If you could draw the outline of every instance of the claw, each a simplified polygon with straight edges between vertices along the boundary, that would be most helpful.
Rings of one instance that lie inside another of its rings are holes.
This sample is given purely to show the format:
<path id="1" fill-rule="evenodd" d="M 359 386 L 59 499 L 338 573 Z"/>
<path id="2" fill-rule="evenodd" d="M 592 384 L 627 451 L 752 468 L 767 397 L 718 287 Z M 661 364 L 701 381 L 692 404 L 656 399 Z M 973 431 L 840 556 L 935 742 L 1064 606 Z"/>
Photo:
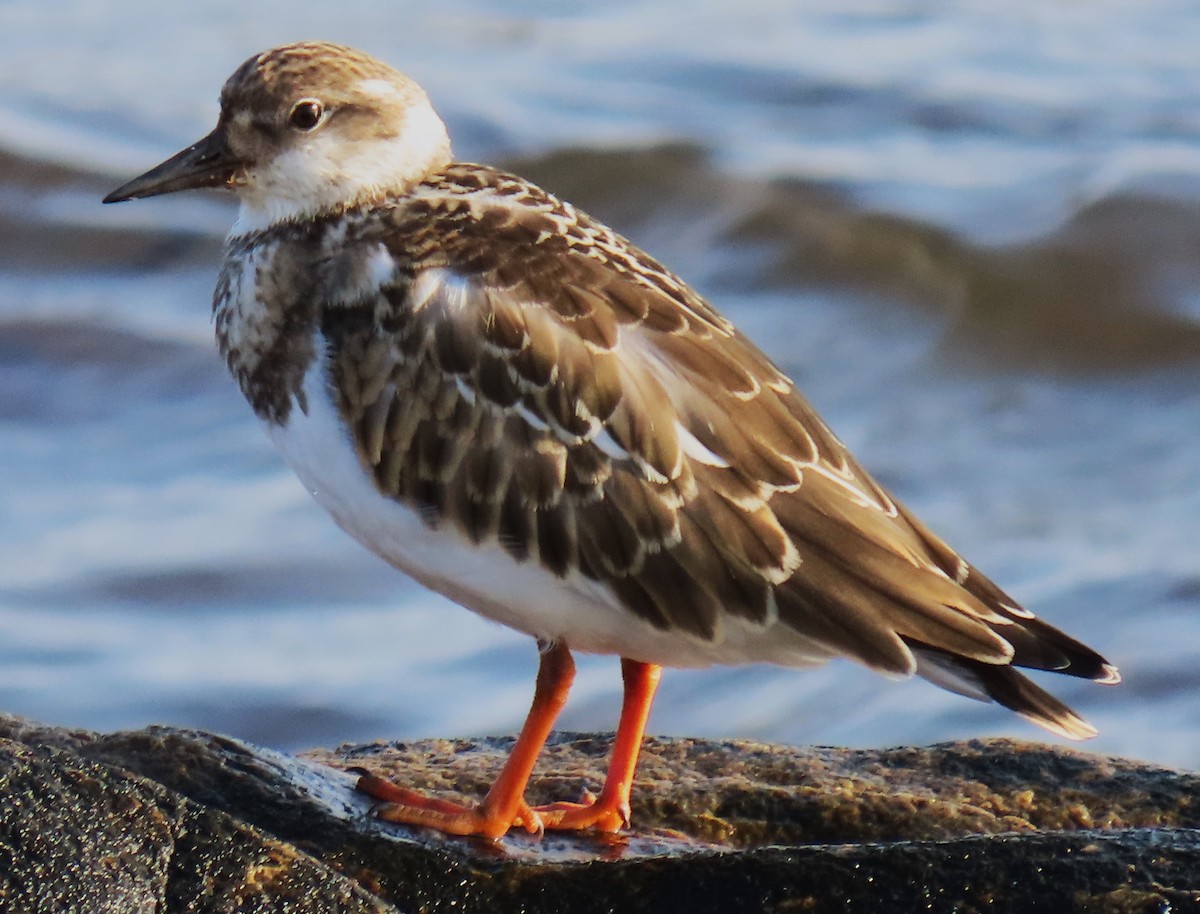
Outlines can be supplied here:
<path id="1" fill-rule="evenodd" d="M 582 803 L 558 802 L 534 808 L 533 812 L 540 816 L 547 830 L 575 830 L 592 829 L 602 832 L 616 832 L 630 825 L 630 809 L 627 799 L 608 800 L 603 794 L 598 798 L 589 791 L 584 791 Z"/>
<path id="2" fill-rule="evenodd" d="M 622 821 L 622 827 L 627 829 L 631 827 L 631 804 L 626 800 L 618 805 L 617 810 L 621 817 Z"/>
<path id="3" fill-rule="evenodd" d="M 541 816 L 524 802 L 522 802 L 517 814 L 512 823 L 513 826 L 524 828 L 526 832 L 533 834 L 540 838 L 544 835 L 545 826 Z"/>

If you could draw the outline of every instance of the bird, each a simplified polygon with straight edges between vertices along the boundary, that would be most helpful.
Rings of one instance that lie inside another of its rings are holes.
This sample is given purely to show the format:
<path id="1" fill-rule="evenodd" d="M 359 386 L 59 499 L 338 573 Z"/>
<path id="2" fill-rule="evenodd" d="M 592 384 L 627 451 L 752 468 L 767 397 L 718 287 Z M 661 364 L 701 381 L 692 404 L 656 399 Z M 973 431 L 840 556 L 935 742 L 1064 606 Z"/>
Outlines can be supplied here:
<path id="1" fill-rule="evenodd" d="M 217 348 L 260 423 L 309 492 L 345 532 L 401 571 L 466 608 L 537 639 L 539 664 L 531 708 L 498 779 L 478 804 L 450 802 L 364 772 L 356 783 L 385 821 L 498 840 L 513 828 L 618 831 L 629 826 L 635 766 L 662 669 L 765 663 L 800 668 L 843 656 L 894 679 L 918 676 L 966 697 L 996 702 L 1063 738 L 1090 738 L 1097 730 L 1017 669 L 1044 670 L 1111 684 L 1119 671 L 1093 649 L 1037 618 L 956 553 L 866 472 L 776 365 L 695 289 L 614 230 L 520 176 L 453 158 L 447 129 L 418 84 L 369 54 L 338 44 L 308 40 L 271 49 L 247 59 L 222 86 L 218 123 L 207 136 L 106 196 L 105 204 L 205 187 L 231 191 L 240 203 L 213 295 Z M 525 788 L 573 682 L 573 651 L 619 656 L 625 695 L 600 795 L 530 807 Z"/>

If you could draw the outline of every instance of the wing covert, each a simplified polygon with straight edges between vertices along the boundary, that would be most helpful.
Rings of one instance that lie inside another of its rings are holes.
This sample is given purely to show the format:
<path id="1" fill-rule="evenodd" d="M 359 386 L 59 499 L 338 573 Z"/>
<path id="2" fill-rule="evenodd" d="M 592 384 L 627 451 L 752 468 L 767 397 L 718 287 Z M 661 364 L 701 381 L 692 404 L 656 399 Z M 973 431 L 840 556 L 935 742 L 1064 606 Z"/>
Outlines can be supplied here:
<path id="1" fill-rule="evenodd" d="M 475 543 L 496 542 L 518 561 L 536 561 L 560 577 L 577 573 L 606 584 L 628 610 L 654 624 L 717 642 L 732 617 L 765 627 L 778 622 L 833 650 L 897 675 L 916 671 L 913 645 L 993 665 L 1023 658 L 1061 666 L 1058 652 L 1034 649 L 1043 632 L 1025 631 L 1026 614 L 906 514 L 859 466 L 778 369 L 689 287 L 616 234 L 527 183 L 492 172 L 486 192 L 416 194 L 382 230 L 361 239 L 366 259 L 378 265 L 380 245 L 396 268 L 374 299 L 357 307 L 327 308 L 324 320 L 343 397 L 341 412 L 380 491 L 419 508 L 429 525 L 454 525 Z"/>

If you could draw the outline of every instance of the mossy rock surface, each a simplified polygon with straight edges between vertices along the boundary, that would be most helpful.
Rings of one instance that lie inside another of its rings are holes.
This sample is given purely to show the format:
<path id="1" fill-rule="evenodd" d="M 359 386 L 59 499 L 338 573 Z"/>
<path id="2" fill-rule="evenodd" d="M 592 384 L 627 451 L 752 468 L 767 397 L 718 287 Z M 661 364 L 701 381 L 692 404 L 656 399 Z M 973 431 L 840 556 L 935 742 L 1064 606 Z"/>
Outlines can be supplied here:
<path id="1" fill-rule="evenodd" d="M 647 739 L 634 794 L 634 828 L 622 836 L 515 834 L 498 843 L 448 837 L 378 822 L 342 767 L 362 767 L 464 800 L 480 798 L 508 752 L 508 739 L 443 740 L 345 747 L 290 757 L 213 734 L 164 728 L 109 734 L 69 731 L 0 716 L 0 913 L 69 912 L 415 912 L 866 911 L 1117 912 L 1200 911 L 1200 775 L 1034 743 L 998 739 L 884 750 L 780 747 L 742 741 Z M 559 734 L 547 749 L 529 792 L 532 803 L 577 798 L 584 789 L 598 789 L 611 739 L 609 735 Z"/>

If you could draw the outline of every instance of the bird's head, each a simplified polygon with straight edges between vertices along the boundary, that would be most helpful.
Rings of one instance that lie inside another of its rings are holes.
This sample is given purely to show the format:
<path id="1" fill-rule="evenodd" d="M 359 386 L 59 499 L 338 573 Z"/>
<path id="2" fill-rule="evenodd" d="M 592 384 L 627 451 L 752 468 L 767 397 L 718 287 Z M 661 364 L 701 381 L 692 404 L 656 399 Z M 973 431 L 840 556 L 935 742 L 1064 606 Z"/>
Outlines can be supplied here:
<path id="1" fill-rule="evenodd" d="M 214 130 L 201 140 L 109 194 L 103 202 L 109 203 L 196 188 L 227 188 L 240 198 L 241 211 L 235 233 L 259 228 L 283 220 L 305 218 L 406 191 L 450 162 L 450 145 L 445 127 L 420 86 L 385 64 L 352 48 L 321 42 L 306 42 L 273 49 L 251 57 L 236 70 L 222 88 L 220 117 Z"/>

